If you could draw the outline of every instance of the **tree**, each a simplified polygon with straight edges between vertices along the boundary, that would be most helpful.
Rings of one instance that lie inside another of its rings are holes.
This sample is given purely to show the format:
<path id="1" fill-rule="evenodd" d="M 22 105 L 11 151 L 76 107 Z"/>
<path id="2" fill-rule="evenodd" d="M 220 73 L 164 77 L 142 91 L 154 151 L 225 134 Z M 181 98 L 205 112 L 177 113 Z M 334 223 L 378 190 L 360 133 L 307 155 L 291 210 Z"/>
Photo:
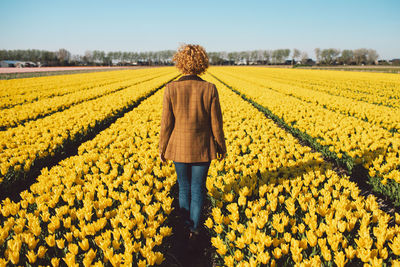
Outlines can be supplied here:
<path id="1" fill-rule="evenodd" d="M 307 52 L 302 52 L 301 55 L 301 62 L 302 64 L 306 64 L 307 62 L 308 56 Z"/>
<path id="2" fill-rule="evenodd" d="M 271 55 L 271 51 L 267 50 L 264 50 L 263 55 L 266 61 L 266 64 L 269 64 L 270 63 Z"/>
<path id="3" fill-rule="evenodd" d="M 127 62 L 128 62 L 130 57 L 128 52 L 122 52 L 122 61 Z M 148 61 L 150 60 L 148 55 L 147 57 L 146 55 L 146 57 L 148 60 Z"/>
<path id="4" fill-rule="evenodd" d="M 340 53 L 340 50 L 332 48 L 328 48 L 330 49 L 325 49 L 321 51 L 321 56 L 322 62 L 329 65 L 334 63 L 335 62 L 337 58 Z"/>
<path id="5" fill-rule="evenodd" d="M 84 63 L 88 65 L 91 65 L 93 61 L 93 52 L 88 50 L 86 51 L 85 52 L 83 59 Z"/>
<path id="6" fill-rule="evenodd" d="M 7 60 L 8 58 L 8 51 L 6 50 L 0 50 L 0 60 Z"/>
<path id="7" fill-rule="evenodd" d="M 235 62 L 237 58 L 237 52 L 230 52 L 226 55 L 228 56 L 229 64 L 231 64 Z"/>
<path id="8" fill-rule="evenodd" d="M 257 50 L 254 50 L 250 52 L 250 59 L 252 62 L 256 62 L 258 58 L 258 55 Z"/>
<path id="9" fill-rule="evenodd" d="M 257 55 L 256 58 L 257 63 L 259 64 L 262 63 L 260 64 L 265 64 L 264 51 L 262 50 L 256 50 Z"/>
<path id="10" fill-rule="evenodd" d="M 368 49 L 364 48 L 360 48 L 355 50 L 354 51 L 354 58 L 356 62 L 356 64 L 367 64 L 367 61 Z"/>
<path id="11" fill-rule="evenodd" d="M 222 64 L 223 60 L 220 56 L 219 53 L 215 52 L 209 52 L 207 53 L 211 64 L 215 65 L 219 65 Z"/>
<path id="12" fill-rule="evenodd" d="M 147 60 L 149 63 L 149 65 L 153 65 L 154 59 L 154 55 L 152 51 L 148 51 L 150 52 L 147 52 L 147 59 L 149 60 Z"/>
<path id="13" fill-rule="evenodd" d="M 340 61 L 344 64 L 350 64 L 353 60 L 354 58 L 354 54 L 352 50 L 344 49 L 346 50 L 343 50 L 340 57 Z"/>
<path id="14" fill-rule="evenodd" d="M 321 58 L 321 52 L 320 48 L 315 48 L 314 50 L 316 57 L 316 63 L 319 63 Z"/>
<path id="15" fill-rule="evenodd" d="M 290 53 L 290 49 L 282 49 L 282 54 L 283 60 L 285 60 L 289 57 Z"/>
<path id="16" fill-rule="evenodd" d="M 223 52 L 219 52 L 219 57 L 224 60 L 223 61 L 224 63 L 227 59 L 228 61 L 228 53 L 225 51 L 221 51 Z"/>
<path id="17" fill-rule="evenodd" d="M 80 65 L 80 64 L 82 61 L 82 56 L 80 55 L 71 55 L 71 60 L 74 66 L 75 65 Z"/>
<path id="18" fill-rule="evenodd" d="M 249 65 L 250 63 L 251 56 L 251 52 L 249 51 L 245 51 L 244 53 L 246 61 L 246 64 Z"/>
<path id="19" fill-rule="evenodd" d="M 292 65 L 293 65 L 295 60 L 296 60 L 300 57 L 301 53 L 301 51 L 295 48 L 294 50 L 293 48 L 292 59 Z"/>
<path id="20" fill-rule="evenodd" d="M 271 56 L 272 62 L 273 64 L 277 64 L 279 56 L 278 50 L 274 50 L 271 52 Z"/>
<path id="21" fill-rule="evenodd" d="M 94 50 L 92 56 L 93 60 L 97 65 L 102 64 L 103 64 L 105 56 L 105 52 L 103 51 L 98 50 Z"/>
<path id="22" fill-rule="evenodd" d="M 122 52 L 120 51 L 116 51 L 118 52 L 114 52 L 116 58 L 114 58 L 120 61 L 122 61 Z"/>
<path id="23" fill-rule="evenodd" d="M 111 66 L 112 65 L 112 61 L 114 54 L 113 56 L 113 52 L 108 52 L 105 58 L 104 64 L 105 63 L 107 65 Z"/>
<path id="24" fill-rule="evenodd" d="M 57 63 L 57 56 L 55 52 L 46 51 L 44 52 L 43 53 L 42 60 L 45 64 L 49 65 L 53 65 Z"/>
<path id="25" fill-rule="evenodd" d="M 367 60 L 368 64 L 375 64 L 375 63 L 379 56 L 377 52 L 375 51 L 377 50 L 372 49 L 368 49 Z"/>
<path id="26" fill-rule="evenodd" d="M 271 55 L 274 64 L 279 64 L 284 62 L 282 61 L 288 57 L 290 53 L 290 49 L 276 49 L 278 50 L 273 50 Z"/>
<path id="27" fill-rule="evenodd" d="M 69 60 L 70 60 L 71 54 L 69 51 L 63 48 L 62 48 L 60 49 L 59 49 L 57 53 L 57 57 L 59 61 L 61 64 L 62 65 L 66 65 Z"/>

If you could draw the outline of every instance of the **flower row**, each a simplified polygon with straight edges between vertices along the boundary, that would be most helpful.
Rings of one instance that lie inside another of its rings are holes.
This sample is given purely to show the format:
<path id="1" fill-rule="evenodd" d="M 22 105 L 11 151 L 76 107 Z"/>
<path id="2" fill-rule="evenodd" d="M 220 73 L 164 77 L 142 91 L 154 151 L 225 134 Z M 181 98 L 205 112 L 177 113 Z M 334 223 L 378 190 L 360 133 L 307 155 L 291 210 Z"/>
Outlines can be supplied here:
<path id="1" fill-rule="evenodd" d="M 159 264 L 164 261 L 163 240 L 171 234 L 171 228 L 165 224 L 172 209 L 172 199 L 169 191 L 176 181 L 176 175 L 172 164 L 161 164 L 158 158 L 158 136 L 160 124 L 163 90 L 160 90 L 99 134 L 92 140 L 82 144 L 79 150 L 79 155 L 67 158 L 49 170 L 45 168 L 30 189 L 21 193 L 22 201 L 15 203 L 7 199 L 0 206 L 0 265 L 13 264 L 24 265 L 28 263 L 32 265 L 73 266 L 103 266 L 109 263 L 114 266 L 142 266 Z"/>
<path id="2" fill-rule="evenodd" d="M 135 106 L 140 101 L 169 81 L 178 75 L 176 71 L 171 69 L 169 74 L 129 87 L 117 92 L 83 103 L 74 106 L 62 112 L 55 113 L 49 116 L 0 132 L 0 184 L 5 181 L 9 183 L 17 182 L 25 176 L 37 162 L 56 155 L 64 151 L 64 147 L 72 143 L 80 143 L 89 134 L 94 134 L 105 125 Z"/>
<path id="3" fill-rule="evenodd" d="M 392 198 L 399 206 L 400 202 L 400 159 L 399 155 L 400 149 L 400 134 L 396 133 L 392 133 L 378 126 L 359 119 L 332 111 L 315 104 L 305 102 L 296 98 L 232 76 L 225 75 L 219 72 L 218 68 L 213 68 L 210 72 L 227 84 L 256 103 L 261 105 L 282 120 L 291 127 L 311 137 L 317 144 L 335 155 L 339 159 L 345 156 L 352 161 L 350 165 L 356 165 L 361 164 L 368 170 L 371 181 L 378 190 Z"/>
<path id="4" fill-rule="evenodd" d="M 34 102 L 18 105 L 11 108 L 0 110 L 0 129 L 4 129 L 17 126 L 22 123 L 49 115 L 56 112 L 62 111 L 69 108 L 74 105 L 110 94 L 149 80 L 156 78 L 163 75 L 167 75 L 172 71 L 169 69 L 160 68 L 154 70 L 150 73 L 148 69 L 142 70 L 132 70 L 129 74 L 125 73 L 114 73 L 120 75 L 120 81 L 114 83 L 95 86 L 91 86 L 97 81 L 91 83 L 90 89 L 79 89 L 85 84 L 84 82 L 74 87 L 79 88 L 67 94 L 40 99 Z M 41 93 L 47 89 L 42 89 Z M 127 76 L 131 79 L 126 79 Z"/>
<path id="5" fill-rule="evenodd" d="M 61 75 L 8 80 L 0 80 L 0 86 L 4 89 L 0 93 L 0 109 L 8 108 L 25 103 L 34 102 L 46 98 L 68 94 L 83 90 L 89 89 L 94 87 L 103 86 L 127 80 L 127 76 L 131 71 L 131 70 L 114 72 L 115 71 L 105 72 L 85 73 L 69 75 Z"/>
<path id="6" fill-rule="evenodd" d="M 340 176 L 333 171 L 331 165 L 323 160 L 322 155 L 301 144 L 264 115 L 212 77 L 206 75 L 206 79 L 216 84 L 219 92 L 224 121 L 224 130 L 227 134 L 227 157 L 220 162 L 212 162 L 206 185 L 213 205 L 212 212 L 205 222 L 212 235 L 211 242 L 216 249 L 221 264 L 228 266 L 307 266 L 356 265 L 369 264 L 375 266 L 384 263 L 399 264 L 400 248 L 400 217 L 397 213 L 395 219 L 381 211 L 374 196 L 362 197 L 359 188 L 345 176 Z"/>
<path id="7" fill-rule="evenodd" d="M 238 69 L 226 68 L 224 72 L 224 68 L 219 68 L 218 71 L 227 75 L 232 75 L 243 80 L 254 83 L 272 90 L 280 92 L 286 95 L 290 95 L 304 101 L 318 105 L 330 110 L 335 111 L 347 116 L 352 116 L 363 120 L 381 127 L 392 132 L 398 132 L 400 129 L 400 109 L 393 108 L 382 105 L 378 105 L 356 100 L 346 97 L 333 95 L 326 92 L 319 91 L 313 88 L 307 88 L 302 82 L 308 82 L 306 75 L 302 81 L 292 82 L 287 82 L 286 79 L 277 81 L 264 76 L 263 74 L 268 71 L 257 68 Z M 285 70 L 282 74 L 282 79 L 287 76 L 291 77 L 289 70 Z M 400 92 L 400 82 L 396 91 Z M 292 72 L 296 73 L 293 69 Z"/>
<path id="8" fill-rule="evenodd" d="M 242 68 L 240 67 L 236 69 L 241 72 L 242 70 L 250 72 L 266 79 L 276 81 L 282 83 L 301 87 L 327 93 L 332 95 L 345 97 L 351 99 L 365 102 L 373 104 L 386 106 L 396 108 L 400 108 L 399 96 L 400 78 L 396 75 L 385 73 L 361 72 L 336 71 L 326 70 L 306 70 L 302 69 L 262 68 Z"/>

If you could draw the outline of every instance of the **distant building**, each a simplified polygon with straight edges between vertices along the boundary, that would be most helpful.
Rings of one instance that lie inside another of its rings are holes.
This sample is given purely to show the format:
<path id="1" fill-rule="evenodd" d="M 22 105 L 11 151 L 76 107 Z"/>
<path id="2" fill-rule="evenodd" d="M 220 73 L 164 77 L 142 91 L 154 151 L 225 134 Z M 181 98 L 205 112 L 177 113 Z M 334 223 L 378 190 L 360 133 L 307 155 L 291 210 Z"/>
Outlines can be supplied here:
<path id="1" fill-rule="evenodd" d="M 24 67 L 37 67 L 38 66 L 35 62 L 27 61 L 29 62 L 24 62 L 23 68 Z"/>
<path id="2" fill-rule="evenodd" d="M 394 65 L 400 65 L 400 58 L 396 58 L 398 59 L 394 59 L 390 60 L 391 64 Z"/>
<path id="3" fill-rule="evenodd" d="M 291 65 L 296 63 L 294 62 L 296 61 L 292 60 L 288 59 L 290 60 L 285 60 L 284 65 Z"/>
<path id="4" fill-rule="evenodd" d="M 3 60 L 1 61 L 0 62 L 0 67 L 37 67 L 38 65 L 34 62 L 27 61 L 27 62 L 15 60 Z"/>
<path id="5" fill-rule="evenodd" d="M 247 65 L 247 61 L 244 59 L 240 59 L 240 60 L 235 62 L 235 65 Z"/>
<path id="6" fill-rule="evenodd" d="M 21 61 L 11 60 L 3 60 L 1 61 L 0 62 L 0 67 L 18 67 L 16 66 L 21 64 Z"/>
<path id="7" fill-rule="evenodd" d="M 302 63 L 302 64 L 307 65 L 314 65 L 317 63 L 315 61 L 310 58 L 305 59 Z"/>

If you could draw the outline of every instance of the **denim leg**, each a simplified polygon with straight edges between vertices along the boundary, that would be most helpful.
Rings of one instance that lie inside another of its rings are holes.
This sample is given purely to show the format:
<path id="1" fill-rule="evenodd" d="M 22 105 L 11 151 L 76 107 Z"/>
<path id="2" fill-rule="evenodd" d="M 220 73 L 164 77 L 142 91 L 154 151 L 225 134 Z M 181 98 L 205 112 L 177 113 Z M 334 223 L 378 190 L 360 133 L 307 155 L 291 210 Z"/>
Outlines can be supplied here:
<path id="1" fill-rule="evenodd" d="M 211 162 L 206 162 L 202 163 L 191 163 L 191 174 L 192 178 L 191 185 L 191 193 L 190 214 L 190 218 L 193 222 L 193 226 L 192 230 L 197 230 L 199 225 L 203 203 L 205 192 L 205 183 L 210 163 Z"/>
<path id="2" fill-rule="evenodd" d="M 184 163 L 178 162 L 173 161 L 177 175 L 178 184 L 179 190 L 179 198 L 178 196 L 179 204 L 180 208 L 187 211 L 188 214 L 190 210 L 190 183 L 191 177 L 190 166 L 188 163 Z"/>

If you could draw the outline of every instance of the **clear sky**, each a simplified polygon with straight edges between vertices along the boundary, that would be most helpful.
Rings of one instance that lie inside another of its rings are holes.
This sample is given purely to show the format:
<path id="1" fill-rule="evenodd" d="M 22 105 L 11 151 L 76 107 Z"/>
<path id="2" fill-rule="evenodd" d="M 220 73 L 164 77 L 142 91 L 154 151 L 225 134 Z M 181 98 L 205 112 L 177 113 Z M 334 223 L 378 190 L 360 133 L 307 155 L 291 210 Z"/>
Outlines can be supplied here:
<path id="1" fill-rule="evenodd" d="M 372 48 L 384 59 L 400 58 L 400 0 L 335 0 L 329 1 L 325 0 L 257 1 L 253 0 L 193 1 L 155 0 L 151 1 L 91 0 L 0 0 L 1 21 L 0 26 L 0 49 L 40 49 L 53 51 L 64 48 L 75 54 L 83 55 L 86 50 L 119 51 L 154 51 L 178 48 L 181 43 L 193 43 L 203 45 L 207 51 L 239 51 L 261 49 L 296 48 L 307 52 L 310 57 L 315 58 L 314 47 L 343 49 Z"/>

